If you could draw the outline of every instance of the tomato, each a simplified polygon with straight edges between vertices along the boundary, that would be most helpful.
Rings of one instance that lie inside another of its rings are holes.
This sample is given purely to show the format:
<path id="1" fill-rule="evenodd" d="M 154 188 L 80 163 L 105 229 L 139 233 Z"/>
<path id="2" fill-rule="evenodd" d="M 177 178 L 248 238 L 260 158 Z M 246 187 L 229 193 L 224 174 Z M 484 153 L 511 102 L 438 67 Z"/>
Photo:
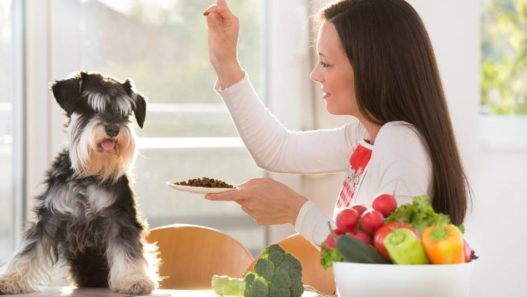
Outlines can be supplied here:
<path id="1" fill-rule="evenodd" d="M 360 221 L 361 229 L 371 234 L 372 234 L 376 231 L 375 230 L 382 226 L 384 222 L 384 217 L 382 213 L 376 210 L 368 210 L 363 213 L 363 214 L 360 219 Z"/>
<path id="2" fill-rule="evenodd" d="M 404 228 L 410 229 L 412 231 L 418 236 L 417 232 L 410 224 L 403 222 L 390 222 L 385 224 L 376 230 L 373 240 L 373 244 L 376 249 L 384 258 L 388 260 L 390 259 L 387 251 L 384 245 L 384 241 L 385 237 L 395 229 Z"/>
<path id="3" fill-rule="evenodd" d="M 367 209 L 367 207 L 363 205 L 359 204 L 355 204 L 354 206 L 353 204 L 351 208 L 356 210 L 359 214 L 360 215 L 362 215 Z"/>
<path id="4" fill-rule="evenodd" d="M 373 209 L 374 209 L 382 213 L 384 217 L 388 217 L 397 207 L 397 203 L 395 198 L 393 195 L 387 194 L 378 194 L 374 199 L 372 205 Z"/>
<path id="5" fill-rule="evenodd" d="M 344 209 L 340 211 L 336 218 L 336 222 L 337 228 L 341 231 L 345 233 L 347 232 L 351 232 L 357 225 L 359 221 L 360 216 L 359 213 L 354 209 L 350 208 L 348 209 Z"/>
<path id="6" fill-rule="evenodd" d="M 366 232 L 362 230 L 353 230 L 350 234 L 350 236 L 354 237 L 362 241 L 367 244 L 371 244 L 372 243 L 372 239 L 370 235 Z"/>
<path id="7" fill-rule="evenodd" d="M 336 246 L 336 240 L 334 235 L 330 233 L 327 237 L 325 241 L 323 242 L 322 246 L 326 248 L 327 250 L 331 250 L 335 248 Z"/>

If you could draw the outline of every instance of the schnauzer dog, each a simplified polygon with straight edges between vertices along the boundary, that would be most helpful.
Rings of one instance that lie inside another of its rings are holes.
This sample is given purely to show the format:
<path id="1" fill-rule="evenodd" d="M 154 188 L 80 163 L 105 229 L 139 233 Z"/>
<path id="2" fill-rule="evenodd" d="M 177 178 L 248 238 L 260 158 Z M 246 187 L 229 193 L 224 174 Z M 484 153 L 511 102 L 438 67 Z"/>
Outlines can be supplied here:
<path id="1" fill-rule="evenodd" d="M 123 83 L 96 73 L 81 72 L 70 78 L 55 82 L 51 88 L 57 102 L 65 111 L 69 120 L 68 127 L 70 146 L 58 155 L 47 175 L 45 192 L 38 197 L 38 205 L 35 210 L 37 220 L 26 232 L 22 247 L 7 265 L 5 273 L 0 278 L 0 295 L 30 292 L 36 290 L 38 285 L 50 279 L 49 275 L 53 265 L 60 261 L 69 264 L 71 281 L 79 287 L 108 287 L 115 292 L 126 294 L 148 294 L 158 286 L 157 256 L 156 247 L 145 242 L 146 225 L 138 212 L 127 171 L 135 157 L 135 136 L 129 119 L 133 112 L 138 125 L 142 128 L 146 112 L 146 99 L 134 90 L 128 79 Z"/>

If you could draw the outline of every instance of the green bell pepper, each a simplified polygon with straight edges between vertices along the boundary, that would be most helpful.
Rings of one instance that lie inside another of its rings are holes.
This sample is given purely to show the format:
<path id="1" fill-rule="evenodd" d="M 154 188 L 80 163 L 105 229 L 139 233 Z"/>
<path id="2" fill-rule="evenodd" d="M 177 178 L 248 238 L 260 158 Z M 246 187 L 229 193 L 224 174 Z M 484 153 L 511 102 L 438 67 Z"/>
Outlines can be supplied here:
<path id="1" fill-rule="evenodd" d="M 429 262 L 419 238 L 410 230 L 405 228 L 399 228 L 401 229 L 396 229 L 387 235 L 384 240 L 384 244 L 393 263 L 398 264 L 428 264 Z"/>

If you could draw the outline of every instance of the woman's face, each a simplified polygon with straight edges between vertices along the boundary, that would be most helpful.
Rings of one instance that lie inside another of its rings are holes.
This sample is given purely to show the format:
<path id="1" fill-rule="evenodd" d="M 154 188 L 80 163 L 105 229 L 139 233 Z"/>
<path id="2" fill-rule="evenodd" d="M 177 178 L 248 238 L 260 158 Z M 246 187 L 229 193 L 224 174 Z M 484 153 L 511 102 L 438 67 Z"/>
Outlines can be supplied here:
<path id="1" fill-rule="evenodd" d="M 336 29 L 333 23 L 325 21 L 320 28 L 317 40 L 318 62 L 312 71 L 310 77 L 314 81 L 319 82 L 321 85 L 328 112 L 335 115 L 351 115 L 356 117 L 360 116 L 357 104 L 354 85 L 354 72 L 351 64 L 342 46 Z"/>

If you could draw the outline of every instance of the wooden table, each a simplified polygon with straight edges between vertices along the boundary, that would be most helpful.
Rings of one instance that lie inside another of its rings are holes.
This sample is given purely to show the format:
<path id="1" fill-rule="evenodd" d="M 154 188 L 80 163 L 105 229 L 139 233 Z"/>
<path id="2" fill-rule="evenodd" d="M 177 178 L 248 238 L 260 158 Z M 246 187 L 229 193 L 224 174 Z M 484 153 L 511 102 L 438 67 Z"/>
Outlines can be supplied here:
<path id="1" fill-rule="evenodd" d="M 119 294 L 114 293 L 107 289 L 89 288 L 82 288 L 78 289 L 71 287 L 43 287 L 37 292 L 29 294 L 9 295 L 2 295 L 5 296 L 28 297 L 58 297 L 62 296 L 85 297 L 143 297 L 141 296 L 135 296 Z M 158 297 L 217 297 L 212 290 L 160 290 L 155 291 L 150 295 L 145 296 Z M 321 296 L 313 292 L 305 292 L 301 297 L 316 297 Z"/>

